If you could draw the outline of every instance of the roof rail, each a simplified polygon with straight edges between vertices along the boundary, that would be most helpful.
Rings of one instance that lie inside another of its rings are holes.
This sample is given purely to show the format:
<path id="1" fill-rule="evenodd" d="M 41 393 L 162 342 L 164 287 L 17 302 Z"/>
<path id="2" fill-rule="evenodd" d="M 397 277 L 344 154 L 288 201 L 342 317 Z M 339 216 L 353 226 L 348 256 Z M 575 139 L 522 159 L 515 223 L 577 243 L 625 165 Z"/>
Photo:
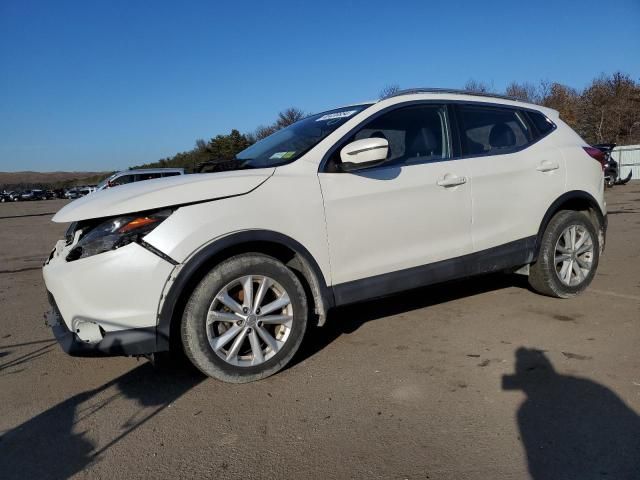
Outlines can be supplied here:
<path id="1" fill-rule="evenodd" d="M 458 94 L 475 96 L 497 98 L 515 101 L 523 101 L 520 99 L 515 97 L 504 95 L 485 92 L 475 92 L 457 89 L 439 88 L 415 88 L 409 89 L 401 90 L 384 98 L 391 98 L 404 95 L 424 93 L 437 93 Z"/>

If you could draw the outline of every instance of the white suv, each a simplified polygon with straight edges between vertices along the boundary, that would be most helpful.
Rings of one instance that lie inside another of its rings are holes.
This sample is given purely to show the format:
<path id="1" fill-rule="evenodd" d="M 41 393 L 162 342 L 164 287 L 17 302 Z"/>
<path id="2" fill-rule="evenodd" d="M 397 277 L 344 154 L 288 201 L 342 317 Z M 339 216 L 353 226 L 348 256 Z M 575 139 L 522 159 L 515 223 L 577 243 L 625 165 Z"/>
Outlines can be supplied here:
<path id="1" fill-rule="evenodd" d="M 550 109 L 505 98 L 426 89 L 405 91 L 377 102 L 351 105 L 310 116 L 251 146 L 223 165 L 230 171 L 207 174 L 184 175 L 130 184 L 69 203 L 54 218 L 55 222 L 72 222 L 65 239 L 59 241 L 43 268 L 52 308 L 47 321 L 65 350 L 72 355 L 147 355 L 180 345 L 197 368 L 213 377 L 234 383 L 261 379 L 282 369 L 295 354 L 310 323 L 324 324 L 328 309 L 426 285 L 505 269 L 527 274 L 534 291 L 564 299 L 579 293 L 592 282 L 604 244 L 606 221 L 601 158 Z"/>

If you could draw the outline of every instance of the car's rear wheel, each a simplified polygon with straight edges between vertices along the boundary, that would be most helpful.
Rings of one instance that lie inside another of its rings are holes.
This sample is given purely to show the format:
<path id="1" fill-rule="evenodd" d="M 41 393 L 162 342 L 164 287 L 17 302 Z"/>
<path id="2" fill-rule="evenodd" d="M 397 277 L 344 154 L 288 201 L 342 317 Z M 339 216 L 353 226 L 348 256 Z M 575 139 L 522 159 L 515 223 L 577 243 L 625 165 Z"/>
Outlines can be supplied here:
<path id="1" fill-rule="evenodd" d="M 599 257 L 599 239 L 596 227 L 589 216 L 583 212 L 571 211 L 560 211 L 550 221 L 543 235 L 537 260 L 530 268 L 529 282 L 533 289 L 540 293 L 560 298 L 567 298 L 577 295 L 587 288 L 594 276 L 598 265 Z"/>
<path id="2" fill-rule="evenodd" d="M 282 369 L 293 357 L 301 344 L 307 326 L 308 310 L 305 291 L 295 274 L 277 259 L 265 255 L 252 253 L 232 257 L 212 269 L 195 288 L 187 304 L 183 315 L 181 333 L 185 352 L 194 365 L 207 375 L 227 382 L 242 383 L 258 380 L 271 375 Z"/>

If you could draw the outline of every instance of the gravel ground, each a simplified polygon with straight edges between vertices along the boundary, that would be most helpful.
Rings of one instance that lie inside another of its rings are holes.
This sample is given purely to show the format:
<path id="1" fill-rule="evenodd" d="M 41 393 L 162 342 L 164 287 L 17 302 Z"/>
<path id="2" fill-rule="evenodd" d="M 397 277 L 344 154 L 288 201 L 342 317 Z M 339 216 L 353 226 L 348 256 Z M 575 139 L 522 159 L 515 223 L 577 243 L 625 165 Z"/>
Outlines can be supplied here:
<path id="1" fill-rule="evenodd" d="M 607 191 L 610 215 L 607 249 L 592 287 L 577 299 L 559 300 L 538 296 L 527 289 L 522 277 L 494 275 L 418 291 L 333 311 L 327 326 L 313 333 L 292 367 L 270 378 L 254 384 L 230 385 L 206 378 L 187 366 L 157 369 L 146 361 L 129 358 L 75 359 L 64 355 L 41 320 L 47 306 L 40 268 L 42 261 L 66 227 L 50 223 L 51 216 L 65 201 L 0 204 L 0 478 L 320 478 L 541 479 L 640 478 L 640 182 Z"/>

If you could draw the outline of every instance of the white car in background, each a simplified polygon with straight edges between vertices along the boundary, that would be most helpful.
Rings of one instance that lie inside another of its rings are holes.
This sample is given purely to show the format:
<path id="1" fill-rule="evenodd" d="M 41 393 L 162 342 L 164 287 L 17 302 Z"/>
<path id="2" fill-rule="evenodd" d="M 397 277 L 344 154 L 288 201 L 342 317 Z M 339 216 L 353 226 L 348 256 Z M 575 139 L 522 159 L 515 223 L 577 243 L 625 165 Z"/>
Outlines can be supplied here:
<path id="1" fill-rule="evenodd" d="M 95 191 L 98 191 L 117 186 L 141 181 L 180 175 L 184 175 L 185 171 L 184 168 L 151 168 L 149 169 L 134 169 L 117 172 L 105 179 L 96 187 Z"/>
<path id="2" fill-rule="evenodd" d="M 43 268 L 52 309 L 47 319 L 63 348 L 72 355 L 148 355 L 181 345 L 192 362 L 207 375 L 229 382 L 246 382 L 266 377 L 283 368 L 297 352 L 309 323 L 323 324 L 330 308 L 444 281 L 504 270 L 527 274 L 533 290 L 562 299 L 581 293 L 593 279 L 604 244 L 607 223 L 601 157 L 550 109 L 501 97 L 429 89 L 405 91 L 377 102 L 352 105 L 309 116 L 247 148 L 228 164 L 234 171 L 167 178 L 134 183 L 80 199 L 62 208 L 53 221 L 72 222 L 65 239 L 59 241 Z"/>

